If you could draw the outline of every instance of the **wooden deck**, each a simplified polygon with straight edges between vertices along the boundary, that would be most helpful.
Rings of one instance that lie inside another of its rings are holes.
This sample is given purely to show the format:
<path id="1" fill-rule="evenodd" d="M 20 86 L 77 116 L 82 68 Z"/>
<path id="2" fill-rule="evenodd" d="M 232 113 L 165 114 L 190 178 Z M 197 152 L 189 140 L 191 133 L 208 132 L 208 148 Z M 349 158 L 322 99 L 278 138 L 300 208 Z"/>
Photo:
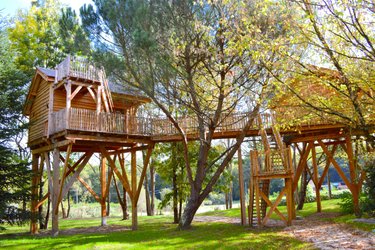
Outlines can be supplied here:
<path id="1" fill-rule="evenodd" d="M 146 138 L 152 141 L 157 142 L 177 141 L 181 140 L 181 136 L 169 120 L 164 118 L 150 118 L 131 116 L 127 116 L 121 113 L 99 112 L 93 110 L 70 108 L 68 112 L 66 108 L 52 113 L 50 127 L 48 137 L 66 130 L 82 132 L 80 134 L 89 133 L 102 133 L 109 137 L 113 136 L 131 138 Z M 224 116 L 220 122 L 214 134 L 214 139 L 231 138 L 235 138 L 241 131 L 249 117 L 247 113 L 238 113 Z M 297 134 L 303 132 L 304 136 L 317 132 L 321 134 L 324 131 L 323 135 L 332 130 L 336 133 L 344 126 L 331 123 L 324 124 L 320 121 L 315 124 L 310 120 L 309 123 L 301 124 L 297 127 L 281 130 L 281 134 Z M 180 125 L 186 134 L 189 140 L 194 140 L 198 139 L 198 128 L 197 123 L 194 117 L 181 117 L 178 121 Z M 261 126 L 271 132 L 272 120 L 270 114 L 261 114 L 262 125 L 259 121 L 255 121 L 251 129 L 245 132 L 247 136 L 258 136 Z"/>

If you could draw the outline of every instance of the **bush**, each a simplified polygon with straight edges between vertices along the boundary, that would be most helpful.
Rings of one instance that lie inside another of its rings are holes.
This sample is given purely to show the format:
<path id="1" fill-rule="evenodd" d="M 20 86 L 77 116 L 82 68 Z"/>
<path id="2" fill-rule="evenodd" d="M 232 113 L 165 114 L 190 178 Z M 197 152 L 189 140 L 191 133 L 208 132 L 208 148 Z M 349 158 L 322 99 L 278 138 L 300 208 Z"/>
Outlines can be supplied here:
<path id="1" fill-rule="evenodd" d="M 339 205 L 341 209 L 342 213 L 346 214 L 350 214 L 354 213 L 354 207 L 352 194 L 349 192 L 344 192 L 340 195 L 341 201 L 339 204 Z"/>
<path id="2" fill-rule="evenodd" d="M 367 213 L 370 216 L 375 216 L 375 160 L 373 160 L 368 162 L 367 166 L 365 168 L 366 173 L 366 177 L 364 185 L 364 190 L 365 196 L 363 200 L 361 208 L 362 208 L 363 212 Z"/>

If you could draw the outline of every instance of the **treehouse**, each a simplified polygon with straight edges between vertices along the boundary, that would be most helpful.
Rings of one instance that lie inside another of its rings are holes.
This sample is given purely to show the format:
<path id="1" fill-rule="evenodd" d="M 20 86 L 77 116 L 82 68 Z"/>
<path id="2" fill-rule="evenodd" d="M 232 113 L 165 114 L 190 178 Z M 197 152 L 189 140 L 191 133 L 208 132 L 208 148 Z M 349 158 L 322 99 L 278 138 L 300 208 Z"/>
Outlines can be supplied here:
<path id="1" fill-rule="evenodd" d="M 70 57 L 69 55 L 55 70 L 43 68 L 37 68 L 35 75 L 31 83 L 24 110 L 24 114 L 28 116 L 30 121 L 28 145 L 33 149 L 47 143 L 47 139 L 59 140 L 63 137 L 79 140 L 102 140 L 106 137 L 118 137 L 126 134 L 135 137 L 150 134 L 150 130 L 148 121 L 137 116 L 137 109 L 144 104 L 150 102 L 149 98 L 142 96 L 132 89 L 125 89 L 121 86 L 107 81 L 104 70 L 96 68 L 85 59 Z"/>
<path id="2" fill-rule="evenodd" d="M 149 162 L 155 143 L 159 143 L 183 140 L 176 128 L 167 118 L 146 117 L 139 116 L 138 111 L 141 106 L 152 101 L 136 91 L 107 81 L 104 70 L 96 67 L 85 59 L 69 56 L 54 69 L 37 68 L 28 93 L 23 113 L 28 116 L 30 121 L 28 143 L 32 153 L 31 223 L 30 228 L 31 233 L 36 233 L 38 213 L 47 199 L 52 199 L 52 234 L 58 234 L 58 217 L 59 205 L 75 181 L 79 181 L 97 201 L 101 206 L 102 225 L 106 225 L 106 204 L 111 180 L 117 177 L 130 198 L 132 206 L 132 229 L 137 229 L 137 204 Z M 288 94 L 274 99 L 272 109 L 261 113 L 256 120 L 255 114 L 244 112 L 240 113 L 222 114 L 213 136 L 214 139 L 252 137 L 262 142 L 263 148 L 250 152 L 251 168 L 249 207 L 249 225 L 264 226 L 274 211 L 289 226 L 295 216 L 293 196 L 302 173 L 307 171 L 314 183 L 317 197 L 317 210 L 321 212 L 320 201 L 320 189 L 331 165 L 336 169 L 357 202 L 364 176 L 353 152 L 352 133 L 345 125 L 314 115 L 309 119 L 293 123 L 302 116 L 310 115 L 309 110 L 296 106 L 293 98 Z M 79 176 L 81 172 L 95 153 L 100 160 L 100 193 L 95 192 L 85 180 Z M 199 140 L 198 125 L 195 117 L 179 117 L 177 122 L 186 135 L 188 140 Z M 238 159 L 241 207 L 241 222 L 246 225 L 245 196 L 242 165 L 241 147 L 238 148 Z M 347 153 L 350 172 L 350 178 L 346 177 L 333 156 L 339 146 Z M 268 198 L 270 181 L 277 178 L 285 180 L 285 186 L 273 204 Z M 311 91 L 318 93 L 324 90 L 319 83 L 307 78 L 295 81 L 302 89 L 306 95 Z M 277 207 L 285 194 L 287 202 L 287 217 L 280 213 Z M 42 197 L 43 172 L 46 168 L 48 179 L 48 191 Z M 137 174 L 137 152 L 146 150 L 141 167 Z M 318 168 L 320 159 L 325 160 L 325 168 L 320 175 Z M 278 124 L 282 119 L 294 122 L 283 127 Z M 299 153 L 299 157 L 291 156 L 292 148 Z M 130 160 L 126 160 L 125 153 L 131 154 Z M 312 167 L 307 163 L 310 156 L 312 160 Z M 316 147 L 321 147 L 320 151 L 316 152 Z M 128 162 L 130 167 L 126 168 Z"/>

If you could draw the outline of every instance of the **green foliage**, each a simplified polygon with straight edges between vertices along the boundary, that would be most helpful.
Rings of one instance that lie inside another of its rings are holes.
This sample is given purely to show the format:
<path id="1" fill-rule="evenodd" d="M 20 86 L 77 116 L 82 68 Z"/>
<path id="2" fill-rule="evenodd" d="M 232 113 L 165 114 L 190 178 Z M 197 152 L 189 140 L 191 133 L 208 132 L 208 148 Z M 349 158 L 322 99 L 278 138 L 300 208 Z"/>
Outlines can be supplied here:
<path id="1" fill-rule="evenodd" d="M 372 161 L 367 162 L 367 166 L 365 167 L 366 175 L 364 186 L 364 191 L 365 195 L 362 204 L 362 210 L 370 216 L 371 216 L 375 217 L 375 160 L 370 160 Z"/>

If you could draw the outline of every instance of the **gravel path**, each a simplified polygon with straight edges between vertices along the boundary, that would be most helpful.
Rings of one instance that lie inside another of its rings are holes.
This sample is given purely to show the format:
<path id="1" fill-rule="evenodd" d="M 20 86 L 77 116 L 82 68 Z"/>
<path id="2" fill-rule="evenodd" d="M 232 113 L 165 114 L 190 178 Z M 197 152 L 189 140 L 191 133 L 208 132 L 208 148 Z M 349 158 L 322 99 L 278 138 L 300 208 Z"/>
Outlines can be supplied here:
<path id="1" fill-rule="evenodd" d="M 285 233 L 305 242 L 311 242 L 316 248 L 325 250 L 336 249 L 358 249 L 375 250 L 375 234 L 373 233 L 351 228 L 343 224 L 334 223 L 321 219 L 335 217 L 339 214 L 331 213 L 318 213 L 304 219 L 293 221 L 293 225 L 287 228 L 283 222 L 270 219 L 266 226 L 271 227 L 279 226 L 284 227 L 281 232 Z M 197 216 L 194 220 L 196 222 L 223 222 L 227 223 L 240 224 L 240 218 L 234 218 L 214 216 Z"/>

